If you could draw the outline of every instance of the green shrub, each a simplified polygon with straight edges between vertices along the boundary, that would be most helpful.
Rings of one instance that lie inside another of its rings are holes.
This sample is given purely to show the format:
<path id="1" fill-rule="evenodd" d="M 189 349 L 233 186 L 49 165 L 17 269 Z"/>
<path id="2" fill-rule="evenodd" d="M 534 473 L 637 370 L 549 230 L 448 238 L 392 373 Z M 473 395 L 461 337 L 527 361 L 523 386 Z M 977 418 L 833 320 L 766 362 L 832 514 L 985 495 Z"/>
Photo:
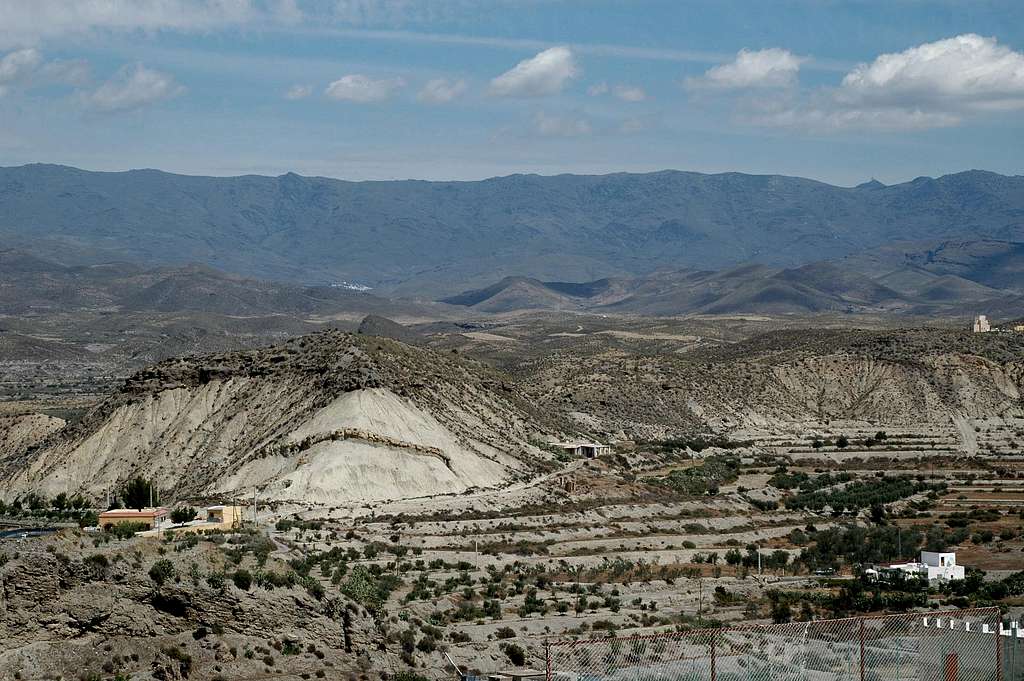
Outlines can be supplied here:
<path id="1" fill-rule="evenodd" d="M 109 531 L 116 539 L 125 539 L 133 537 L 136 533 L 150 529 L 147 524 L 139 522 L 127 522 L 113 525 Z"/>
<path id="2" fill-rule="evenodd" d="M 160 587 L 167 581 L 174 578 L 176 571 L 173 563 L 166 559 L 157 560 L 150 569 L 148 575 Z"/>
<path id="3" fill-rule="evenodd" d="M 194 520 L 196 516 L 196 509 L 189 506 L 182 506 L 174 509 L 171 514 L 171 521 L 175 524 L 182 524 Z"/>
<path id="4" fill-rule="evenodd" d="M 238 569 L 232 575 L 232 580 L 236 587 L 244 591 L 248 591 L 251 587 L 252 583 L 252 577 L 248 570 L 244 569 Z"/>
<path id="5" fill-rule="evenodd" d="M 524 650 L 521 646 L 511 643 L 504 645 L 503 650 L 511 663 L 518 667 L 524 666 L 526 661 L 526 655 Z"/>

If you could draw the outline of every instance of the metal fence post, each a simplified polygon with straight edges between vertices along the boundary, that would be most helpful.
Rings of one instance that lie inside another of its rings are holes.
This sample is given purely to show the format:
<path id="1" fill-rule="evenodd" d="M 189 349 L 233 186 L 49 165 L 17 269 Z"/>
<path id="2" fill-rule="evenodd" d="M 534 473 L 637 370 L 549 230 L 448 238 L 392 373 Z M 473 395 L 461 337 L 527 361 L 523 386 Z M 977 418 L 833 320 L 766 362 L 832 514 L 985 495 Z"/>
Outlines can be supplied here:
<path id="1" fill-rule="evenodd" d="M 955 653 L 948 653 L 945 658 L 944 677 L 944 681 L 957 681 L 958 673 L 958 655 Z"/>
<path id="2" fill-rule="evenodd" d="M 546 669 L 546 681 L 552 681 L 552 664 L 550 643 L 549 639 L 545 637 L 544 645 L 545 651 Z"/>
<path id="3" fill-rule="evenodd" d="M 860 660 L 860 676 L 859 674 L 860 681 L 865 681 L 865 626 L 864 621 L 862 618 L 859 623 L 859 638 Z"/>
<path id="4" fill-rule="evenodd" d="M 998 612 L 996 620 L 995 629 L 996 655 L 996 681 L 1003 681 L 1003 644 L 1001 632 L 1002 626 L 1002 613 Z"/>
<path id="5" fill-rule="evenodd" d="M 710 655 L 710 681 L 716 681 L 717 677 L 716 645 L 717 629 L 711 632 Z"/>

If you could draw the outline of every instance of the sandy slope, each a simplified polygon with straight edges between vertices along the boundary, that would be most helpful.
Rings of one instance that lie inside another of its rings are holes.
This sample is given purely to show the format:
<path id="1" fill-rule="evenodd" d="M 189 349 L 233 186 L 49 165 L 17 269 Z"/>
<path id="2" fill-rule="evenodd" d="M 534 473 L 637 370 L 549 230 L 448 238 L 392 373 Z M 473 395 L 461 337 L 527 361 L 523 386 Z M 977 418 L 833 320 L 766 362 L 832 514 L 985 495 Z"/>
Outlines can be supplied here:
<path id="1" fill-rule="evenodd" d="M 62 419 L 41 414 L 26 414 L 10 416 L 0 416 L 0 454 L 19 451 L 39 443 L 49 435 L 61 429 L 66 424 Z"/>

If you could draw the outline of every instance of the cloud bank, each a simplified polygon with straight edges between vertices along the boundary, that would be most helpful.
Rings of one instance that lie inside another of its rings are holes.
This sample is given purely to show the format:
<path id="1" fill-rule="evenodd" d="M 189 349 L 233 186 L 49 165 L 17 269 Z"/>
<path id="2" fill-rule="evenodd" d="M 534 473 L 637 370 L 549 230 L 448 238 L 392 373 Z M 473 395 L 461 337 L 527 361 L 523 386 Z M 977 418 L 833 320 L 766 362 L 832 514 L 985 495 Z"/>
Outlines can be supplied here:
<path id="1" fill-rule="evenodd" d="M 123 67 L 96 89 L 84 95 L 84 100 L 89 107 L 99 111 L 111 112 L 135 110 L 157 102 L 175 97 L 183 93 L 186 89 L 177 83 L 171 75 L 147 68 L 140 63 Z"/>
<path id="2" fill-rule="evenodd" d="M 1024 54 L 999 44 L 995 38 L 965 34 L 919 45 L 895 53 L 881 54 L 870 62 L 857 65 L 846 74 L 838 85 L 802 93 L 792 93 L 748 101 L 739 119 L 748 124 L 826 132 L 852 130 L 915 130 L 955 126 L 988 113 L 1024 109 Z M 686 81 L 689 87 L 737 92 L 769 87 L 789 87 L 795 85 L 800 61 L 784 50 L 774 48 L 757 52 L 742 50 L 735 61 L 710 68 L 702 77 Z"/>

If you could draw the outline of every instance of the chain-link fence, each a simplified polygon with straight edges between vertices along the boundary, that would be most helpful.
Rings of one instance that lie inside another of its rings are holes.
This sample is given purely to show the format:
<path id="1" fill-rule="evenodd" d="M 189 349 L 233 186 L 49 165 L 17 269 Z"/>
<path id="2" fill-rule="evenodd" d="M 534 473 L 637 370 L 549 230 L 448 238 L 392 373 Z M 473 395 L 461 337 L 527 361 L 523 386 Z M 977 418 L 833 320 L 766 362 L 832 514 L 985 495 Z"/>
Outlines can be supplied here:
<path id="1" fill-rule="evenodd" d="M 551 642 L 547 646 L 547 681 L 989 681 L 1023 681 L 1024 659 L 1018 661 L 1019 629 L 1014 625 L 1004 629 L 998 608 L 935 612 L 713 629 L 703 629 L 625 638 L 604 638 Z"/>

